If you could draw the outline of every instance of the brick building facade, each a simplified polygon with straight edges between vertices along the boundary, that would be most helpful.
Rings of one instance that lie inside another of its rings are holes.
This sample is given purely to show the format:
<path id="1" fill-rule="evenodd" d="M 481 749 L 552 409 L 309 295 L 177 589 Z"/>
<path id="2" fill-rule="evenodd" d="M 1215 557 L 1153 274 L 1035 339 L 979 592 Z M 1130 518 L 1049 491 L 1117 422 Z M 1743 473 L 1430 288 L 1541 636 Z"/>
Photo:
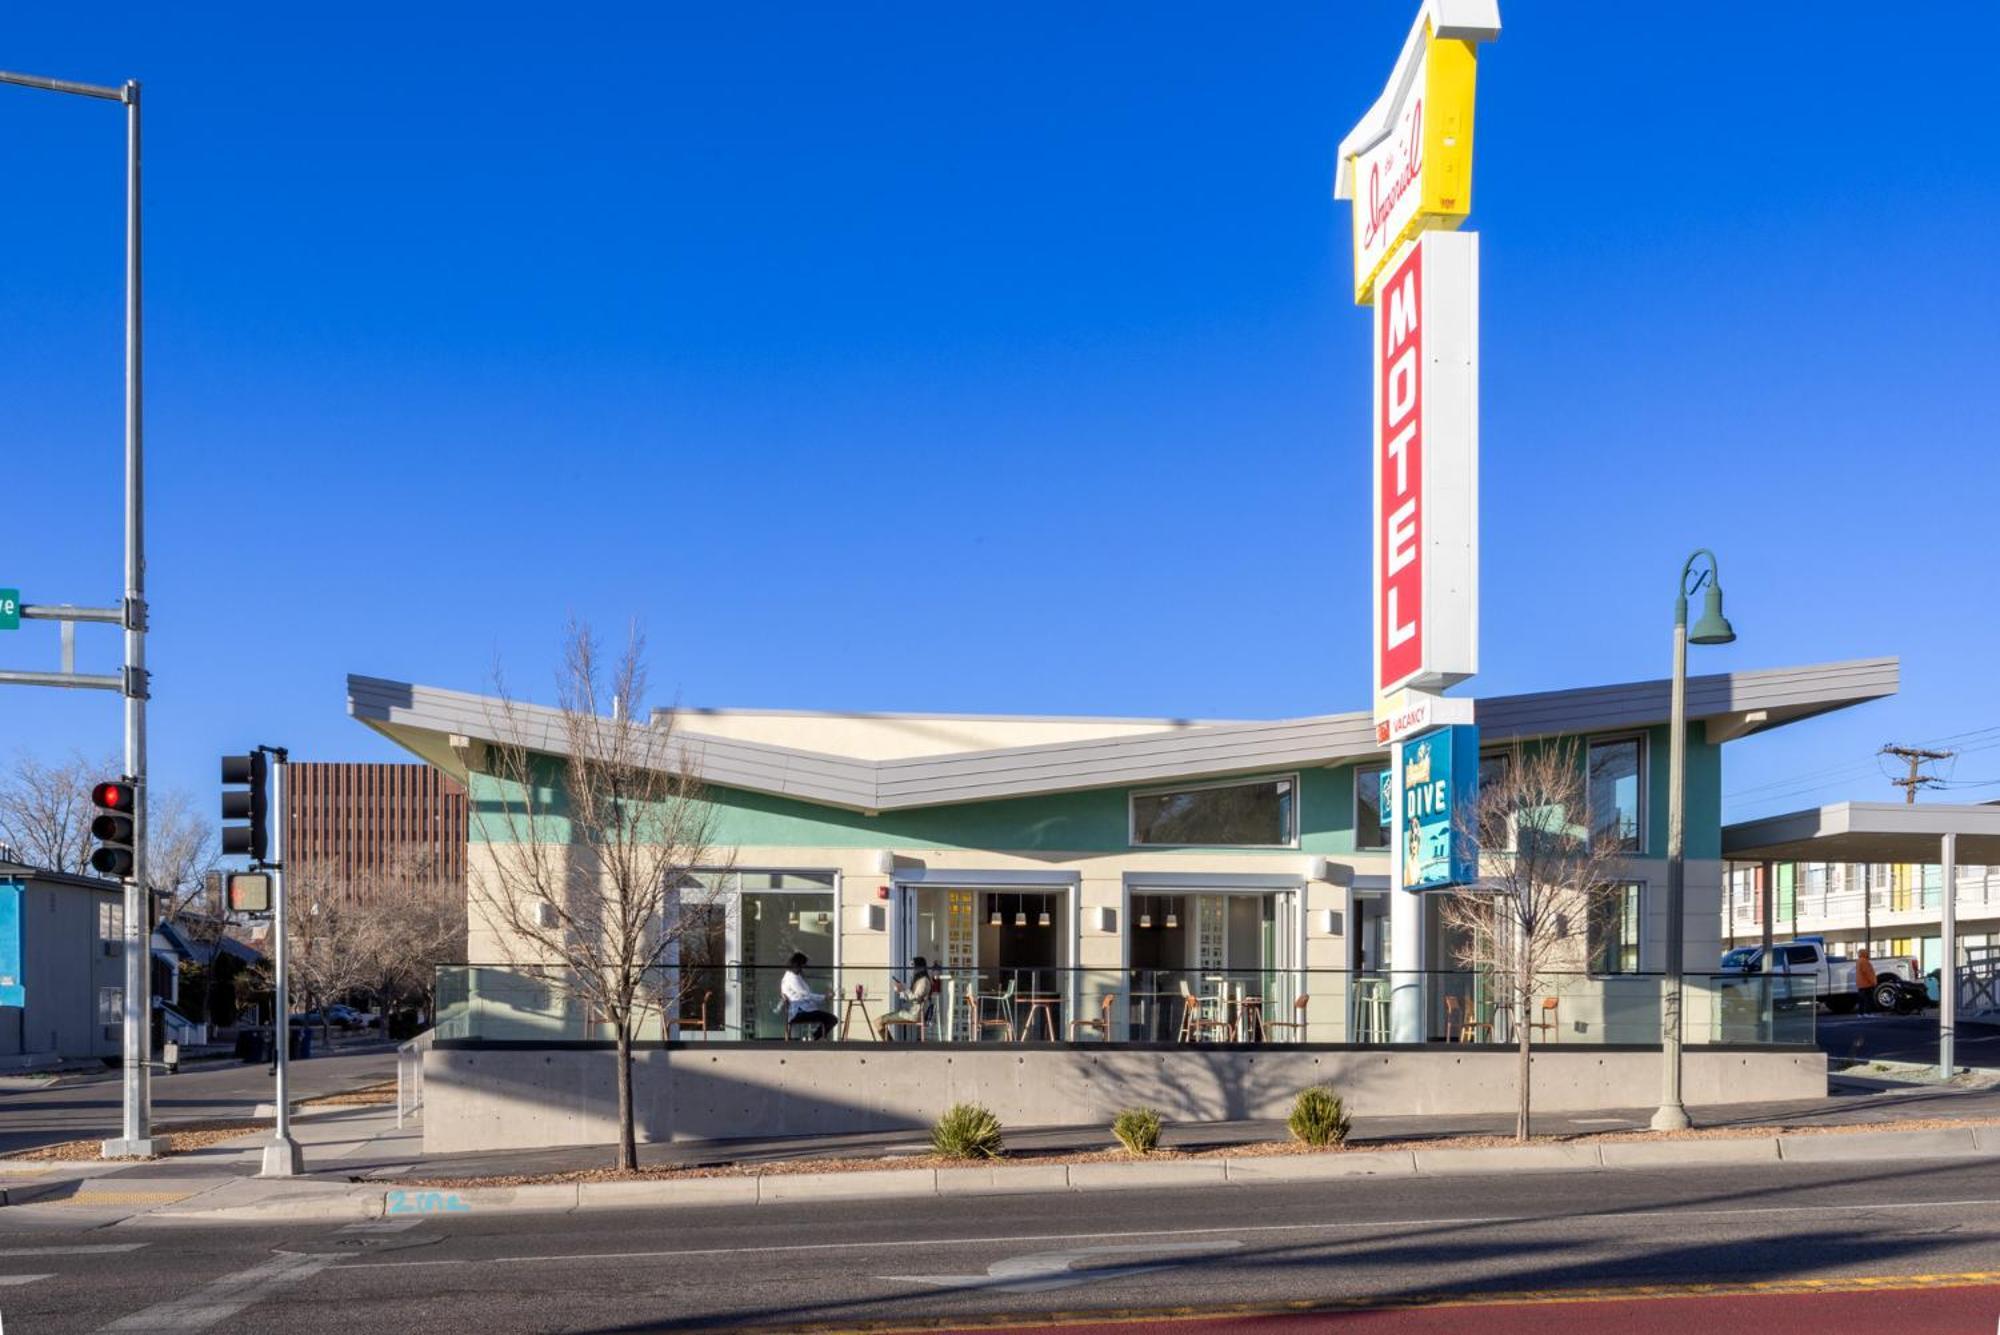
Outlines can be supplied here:
<path id="1" fill-rule="evenodd" d="M 435 877 L 463 885 L 467 837 L 467 801 L 465 788 L 430 765 L 397 763 L 295 762 L 289 764 L 285 856 L 289 873 L 362 900 L 372 899 L 379 885 L 402 874 Z"/>

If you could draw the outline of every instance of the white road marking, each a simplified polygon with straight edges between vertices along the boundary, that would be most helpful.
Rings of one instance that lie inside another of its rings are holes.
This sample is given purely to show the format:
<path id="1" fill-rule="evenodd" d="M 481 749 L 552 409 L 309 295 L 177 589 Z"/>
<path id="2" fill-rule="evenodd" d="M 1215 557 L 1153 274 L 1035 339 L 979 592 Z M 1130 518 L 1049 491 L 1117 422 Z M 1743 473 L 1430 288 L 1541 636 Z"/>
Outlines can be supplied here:
<path id="1" fill-rule="evenodd" d="M 1018 1293 L 1038 1292 L 1159 1271 L 1181 1263 L 1171 1259 L 1160 1259 L 1163 1253 L 1183 1253 L 1191 1260 L 1196 1256 L 1218 1256 L 1243 1245 L 1237 1240 L 1205 1242 L 1092 1247 L 1011 1257 L 992 1263 L 983 1275 L 891 1275 L 877 1277 L 886 1280 L 916 1283 L 936 1287 Z M 1156 1259 L 1133 1265 L 1073 1269 L 1076 1261 L 1108 1255 L 1142 1255 Z"/>
<path id="2" fill-rule="evenodd" d="M 151 1244 L 145 1243 L 81 1245 L 0 1249 L 0 1259 L 43 1256 L 88 1255 L 132 1252 Z"/>
<path id="3" fill-rule="evenodd" d="M 250 1269 L 224 1276 L 189 1295 L 148 1307 L 101 1328 L 108 1332 L 141 1331 L 197 1331 L 212 1327 L 287 1285 L 306 1280 L 342 1258 L 337 1254 L 278 1254 Z"/>
<path id="4" fill-rule="evenodd" d="M 1573 1222 L 1578 1219 L 1635 1220 L 1780 1215 L 1791 1217 L 1830 1215 L 1849 1220 L 1862 1213 L 1936 1210 L 1973 1207 L 2000 1208 L 2000 1199 L 1969 1199 L 1937 1202 L 1875 1202 L 1818 1206 L 1785 1206 L 1698 1210 L 1677 1209 L 1613 1212 L 1582 1212 L 1572 1215 L 1506 1215 L 1360 1221 L 1348 1219 L 1309 1223 L 1166 1229 L 1128 1229 L 1101 1232 L 1031 1235 L 1018 1234 L 960 1237 L 931 1234 L 919 1240 L 903 1239 L 763 1245 L 743 1247 L 515 1255 L 498 1257 L 367 1262 L 348 1262 L 341 1269 L 435 1266 L 471 1266 L 546 1262 L 561 1263 L 643 1260 L 886 1249 L 908 1250 L 914 1246 L 1081 1242 L 1153 1237 L 1169 1238 L 1254 1233 L 1320 1232 Z"/>
<path id="5" fill-rule="evenodd" d="M 349 1224 L 335 1231 L 342 1233 L 397 1233 L 416 1226 L 425 1221 L 420 1216 L 394 1219 L 381 1219 Z"/>
<path id="6" fill-rule="evenodd" d="M 54 1277 L 50 1274 L 25 1274 L 23 1275 L 0 1275 L 0 1286 L 19 1286 Z"/>

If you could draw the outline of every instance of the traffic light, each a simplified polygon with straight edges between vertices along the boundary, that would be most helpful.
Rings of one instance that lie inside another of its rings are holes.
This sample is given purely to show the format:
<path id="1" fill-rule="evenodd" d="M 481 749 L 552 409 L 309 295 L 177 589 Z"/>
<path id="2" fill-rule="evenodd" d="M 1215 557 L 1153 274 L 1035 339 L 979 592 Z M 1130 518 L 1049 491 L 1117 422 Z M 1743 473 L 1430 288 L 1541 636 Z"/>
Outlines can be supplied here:
<path id="1" fill-rule="evenodd" d="M 268 913 L 272 911 L 272 878 L 268 873 L 231 873 L 226 877 L 228 909 L 233 912 L 252 914 Z"/>
<path id="2" fill-rule="evenodd" d="M 90 854 L 90 867 L 102 875 L 122 878 L 131 874 L 134 866 L 133 846 L 135 798 L 134 785 L 121 779 L 97 783 L 91 791 L 91 802 L 98 812 L 91 821 L 90 832 L 99 845 Z"/>
<path id="3" fill-rule="evenodd" d="M 246 854 L 255 861 L 264 861 L 267 850 L 267 831 L 266 760 L 262 752 L 222 757 L 222 783 L 227 786 L 244 785 L 242 790 L 226 786 L 222 796 L 222 815 L 225 821 L 247 821 L 247 825 L 224 824 L 221 835 L 221 852 L 226 855 Z"/>

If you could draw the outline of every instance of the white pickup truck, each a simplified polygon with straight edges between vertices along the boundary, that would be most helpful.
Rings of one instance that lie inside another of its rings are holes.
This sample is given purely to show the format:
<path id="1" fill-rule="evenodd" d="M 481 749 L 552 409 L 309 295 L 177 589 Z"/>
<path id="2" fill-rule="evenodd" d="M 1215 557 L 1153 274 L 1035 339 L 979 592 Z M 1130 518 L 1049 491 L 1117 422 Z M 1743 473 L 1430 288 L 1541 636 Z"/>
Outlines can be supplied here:
<path id="1" fill-rule="evenodd" d="M 1829 954 L 1823 942 L 1810 939 L 1774 944 L 1768 969 L 1761 946 L 1741 946 L 1727 952 L 1722 958 L 1720 971 L 1724 974 L 1753 975 L 1767 973 L 1786 979 L 1784 990 L 1774 998 L 1780 1004 L 1797 1005 L 1811 998 L 1837 1014 L 1854 1010 L 1860 1001 L 1854 960 Z M 1877 977 L 1873 999 L 1879 1010 L 1894 1010 L 1900 1000 L 1900 985 L 1923 977 L 1915 958 L 1889 956 L 1873 962 Z"/>

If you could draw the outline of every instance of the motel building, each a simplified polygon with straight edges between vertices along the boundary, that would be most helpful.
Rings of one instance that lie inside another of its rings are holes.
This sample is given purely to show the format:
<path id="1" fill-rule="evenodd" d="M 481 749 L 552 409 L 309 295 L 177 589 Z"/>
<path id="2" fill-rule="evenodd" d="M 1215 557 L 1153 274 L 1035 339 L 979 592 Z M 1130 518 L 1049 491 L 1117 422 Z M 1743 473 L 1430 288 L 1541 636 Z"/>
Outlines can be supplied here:
<path id="1" fill-rule="evenodd" d="M 1077 1124 L 1140 1102 L 1185 1120 L 1278 1116 L 1301 1086 L 1330 1079 L 1366 1114 L 1497 1111 L 1512 1107 L 1515 1026 L 1531 1025 L 1540 1108 L 1639 1107 L 1658 1101 L 1670 687 L 1664 680 L 1477 699 L 1481 771 L 1508 764 L 1516 749 L 1573 739 L 1587 758 L 1590 830 L 1631 850 L 1615 907 L 1530 1016 L 1520 1016 L 1439 925 L 1433 899 L 1391 889 L 1380 777 L 1388 754 L 1367 711 L 1265 722 L 681 709 L 673 724 L 714 805 L 717 870 L 660 893 L 682 930 L 660 978 L 663 1004 L 643 1034 L 635 1077 L 643 1138 L 720 1138 L 923 1126 L 952 1102 L 975 1097 L 1013 1126 Z M 426 1145 L 442 1150 L 610 1140 L 615 1123 L 610 1036 L 480 910 L 479 886 L 499 855 L 497 745 L 551 746 L 557 711 L 431 687 L 354 675 L 347 686 L 350 714 L 469 789 L 470 960 L 442 971 L 438 1023 L 425 1058 Z M 1826 1069 L 1806 1018 L 1780 1014 L 1711 974 L 1726 916 L 1720 799 L 1725 744 L 1895 692 L 1894 658 L 1697 677 L 1689 680 L 1686 820 L 1687 1100 L 1694 1104 L 1823 1094 Z M 1423 1043 L 1389 1043 L 1388 924 L 1398 893 L 1424 917 Z M 779 979 L 795 951 L 843 1024 L 827 1043 L 787 1029 Z M 943 979 L 923 1024 L 875 1031 L 913 955 L 928 959 Z"/>

